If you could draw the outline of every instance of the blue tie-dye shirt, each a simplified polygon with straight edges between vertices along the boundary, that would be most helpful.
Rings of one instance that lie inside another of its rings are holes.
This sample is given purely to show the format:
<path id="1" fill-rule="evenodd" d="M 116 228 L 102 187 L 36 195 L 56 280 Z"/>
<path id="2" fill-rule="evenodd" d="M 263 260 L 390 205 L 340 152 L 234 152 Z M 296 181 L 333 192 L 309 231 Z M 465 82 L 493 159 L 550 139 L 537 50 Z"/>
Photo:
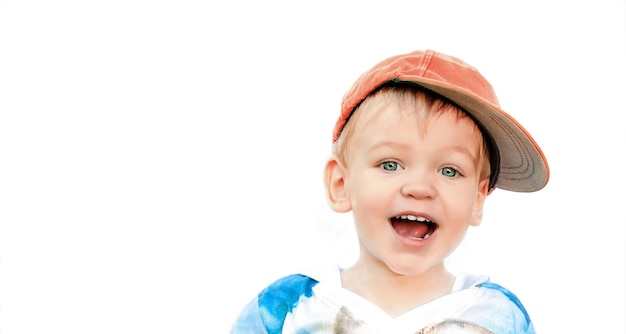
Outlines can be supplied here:
<path id="1" fill-rule="evenodd" d="M 231 334 L 273 333 L 394 333 L 419 334 L 446 333 L 486 333 L 505 334 L 520 333 L 535 334 L 534 327 L 524 307 L 515 295 L 501 286 L 490 282 L 488 277 L 463 274 L 458 274 L 451 293 L 407 312 L 397 317 L 391 317 L 373 304 L 359 296 L 341 287 L 339 267 L 334 266 L 303 274 L 295 274 L 279 279 L 260 292 L 241 312 L 232 327 Z"/>

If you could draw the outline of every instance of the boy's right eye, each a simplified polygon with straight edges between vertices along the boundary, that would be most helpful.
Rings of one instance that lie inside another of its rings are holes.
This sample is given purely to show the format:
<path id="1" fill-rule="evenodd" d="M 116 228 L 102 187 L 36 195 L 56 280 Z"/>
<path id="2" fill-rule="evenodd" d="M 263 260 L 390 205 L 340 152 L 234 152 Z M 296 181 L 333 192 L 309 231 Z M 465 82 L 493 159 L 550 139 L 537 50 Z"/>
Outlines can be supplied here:
<path id="1" fill-rule="evenodd" d="M 378 165 L 386 171 L 397 171 L 402 169 L 402 168 L 397 162 L 391 161 L 386 161 Z"/>

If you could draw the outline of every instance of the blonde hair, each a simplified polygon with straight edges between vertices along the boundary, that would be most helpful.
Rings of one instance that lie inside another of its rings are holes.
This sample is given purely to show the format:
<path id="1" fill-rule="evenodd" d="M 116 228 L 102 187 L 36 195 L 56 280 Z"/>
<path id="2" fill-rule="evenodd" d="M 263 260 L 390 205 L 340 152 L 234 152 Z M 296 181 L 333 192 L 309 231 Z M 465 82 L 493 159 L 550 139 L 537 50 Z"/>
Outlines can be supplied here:
<path id="1" fill-rule="evenodd" d="M 402 115 L 415 117 L 422 133 L 426 132 L 428 122 L 431 118 L 445 112 L 455 114 L 458 119 L 470 118 L 475 126 L 481 145 L 478 154 L 478 160 L 481 180 L 490 178 L 491 171 L 489 157 L 489 151 L 486 140 L 478 125 L 468 114 L 455 104 L 446 99 L 414 85 L 388 85 L 380 88 L 370 95 L 359 105 L 348 119 L 340 135 L 332 147 L 332 153 L 343 165 L 348 166 L 349 162 L 349 151 L 352 138 L 357 128 L 356 124 L 368 114 L 370 119 L 364 120 L 364 126 L 376 118 L 376 112 L 392 104 L 397 104 Z"/>

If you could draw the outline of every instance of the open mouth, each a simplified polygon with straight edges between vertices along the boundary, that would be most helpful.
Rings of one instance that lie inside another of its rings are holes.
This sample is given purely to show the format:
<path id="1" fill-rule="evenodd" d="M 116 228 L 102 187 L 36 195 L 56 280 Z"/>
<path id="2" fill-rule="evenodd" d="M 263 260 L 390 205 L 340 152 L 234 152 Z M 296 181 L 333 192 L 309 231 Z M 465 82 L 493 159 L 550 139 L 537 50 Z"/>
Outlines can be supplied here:
<path id="1" fill-rule="evenodd" d="M 391 223 L 397 234 L 406 238 L 414 240 L 426 240 L 431 237 L 438 227 L 438 225 L 425 217 L 410 215 L 403 215 L 391 218 Z"/>

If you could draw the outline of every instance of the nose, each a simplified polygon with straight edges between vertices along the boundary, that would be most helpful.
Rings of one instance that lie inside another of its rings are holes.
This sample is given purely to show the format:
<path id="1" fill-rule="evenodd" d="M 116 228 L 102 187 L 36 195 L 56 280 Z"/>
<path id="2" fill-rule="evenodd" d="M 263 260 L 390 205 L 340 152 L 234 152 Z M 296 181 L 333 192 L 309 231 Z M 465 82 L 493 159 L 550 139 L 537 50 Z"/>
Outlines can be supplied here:
<path id="1" fill-rule="evenodd" d="M 401 192 L 403 196 L 407 197 L 411 197 L 417 199 L 423 199 L 434 198 L 437 192 L 435 185 L 435 176 L 424 172 L 417 173 L 407 173 L 406 178 L 403 182 L 401 188 Z"/>

